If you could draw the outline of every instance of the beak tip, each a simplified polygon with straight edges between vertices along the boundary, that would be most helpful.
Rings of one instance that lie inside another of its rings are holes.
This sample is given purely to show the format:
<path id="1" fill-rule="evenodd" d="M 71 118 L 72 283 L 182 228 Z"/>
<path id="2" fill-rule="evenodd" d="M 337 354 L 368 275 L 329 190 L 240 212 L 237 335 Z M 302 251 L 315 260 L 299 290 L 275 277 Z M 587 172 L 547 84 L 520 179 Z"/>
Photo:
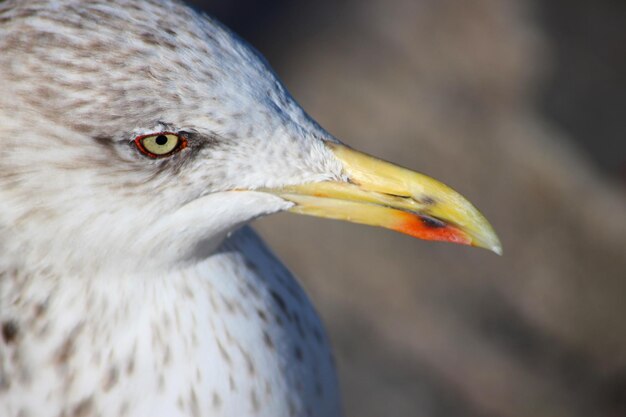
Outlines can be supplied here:
<path id="1" fill-rule="evenodd" d="M 473 242 L 472 246 L 483 248 L 492 252 L 501 257 L 503 253 L 503 248 L 501 243 L 498 237 L 494 234 L 489 235 L 487 239 L 483 239 Z"/>
<path id="2" fill-rule="evenodd" d="M 503 250 L 502 246 L 499 241 L 498 243 L 494 245 L 489 248 L 488 249 L 494 253 L 499 256 L 502 256 L 503 254 Z"/>

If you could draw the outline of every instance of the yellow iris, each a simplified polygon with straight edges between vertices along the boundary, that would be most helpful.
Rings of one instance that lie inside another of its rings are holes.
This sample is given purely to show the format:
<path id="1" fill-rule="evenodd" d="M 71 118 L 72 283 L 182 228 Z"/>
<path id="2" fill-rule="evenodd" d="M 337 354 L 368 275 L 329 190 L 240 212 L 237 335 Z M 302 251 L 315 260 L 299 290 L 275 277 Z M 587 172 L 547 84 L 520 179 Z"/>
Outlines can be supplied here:
<path id="1" fill-rule="evenodd" d="M 172 152 L 178 148 L 181 140 L 178 135 L 169 133 L 161 133 L 161 134 L 146 136 L 141 139 L 141 145 L 146 152 L 156 156 L 165 156 Z"/>

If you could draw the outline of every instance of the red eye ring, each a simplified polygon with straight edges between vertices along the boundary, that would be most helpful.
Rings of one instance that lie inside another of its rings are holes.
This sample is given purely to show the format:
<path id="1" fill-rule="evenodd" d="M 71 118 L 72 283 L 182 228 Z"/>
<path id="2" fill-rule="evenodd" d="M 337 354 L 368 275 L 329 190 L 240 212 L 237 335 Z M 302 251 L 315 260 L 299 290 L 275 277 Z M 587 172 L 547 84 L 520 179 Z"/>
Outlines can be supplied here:
<path id="1" fill-rule="evenodd" d="M 167 157 L 182 150 L 187 147 L 188 142 L 186 137 L 178 133 L 166 131 L 163 131 L 137 136 L 134 140 L 135 145 L 140 152 L 146 156 L 155 159 Z"/>

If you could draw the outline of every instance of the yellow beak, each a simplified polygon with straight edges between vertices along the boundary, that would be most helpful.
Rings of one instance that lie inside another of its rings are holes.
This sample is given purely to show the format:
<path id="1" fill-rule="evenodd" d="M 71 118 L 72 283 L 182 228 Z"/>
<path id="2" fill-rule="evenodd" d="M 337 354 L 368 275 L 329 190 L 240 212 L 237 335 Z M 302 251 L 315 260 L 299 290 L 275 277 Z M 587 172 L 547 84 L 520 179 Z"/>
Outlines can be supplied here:
<path id="1" fill-rule="evenodd" d="M 348 182 L 329 181 L 291 186 L 270 191 L 295 204 L 291 212 L 348 221 L 387 228 L 422 239 L 445 241 L 485 248 L 499 254 L 503 253 L 501 244 L 492 227 L 481 213 L 461 195 L 449 187 L 427 176 L 372 157 L 342 145 L 329 143 L 332 152 L 343 164 Z"/>

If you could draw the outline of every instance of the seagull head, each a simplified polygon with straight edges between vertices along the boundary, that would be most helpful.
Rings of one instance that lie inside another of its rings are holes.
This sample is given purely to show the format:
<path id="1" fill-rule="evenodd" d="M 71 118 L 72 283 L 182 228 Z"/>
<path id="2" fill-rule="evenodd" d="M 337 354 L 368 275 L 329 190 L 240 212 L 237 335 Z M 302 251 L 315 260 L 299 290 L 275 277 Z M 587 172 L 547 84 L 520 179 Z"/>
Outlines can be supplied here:
<path id="1" fill-rule="evenodd" d="M 0 150 L 0 227 L 4 252 L 34 264 L 45 258 L 79 269 L 88 262 L 99 268 L 166 267 L 210 254 L 231 231 L 257 217 L 281 211 L 288 211 L 385 227 L 423 239 L 461 243 L 500 252 L 500 244 L 490 225 L 474 206 L 450 188 L 429 177 L 377 159 L 343 145 L 312 120 L 292 98 L 259 54 L 219 23 L 177 2 L 94 1 L 65 0 L 33 4 L 14 2 L 0 4 L 0 124 L 3 134 Z"/>

